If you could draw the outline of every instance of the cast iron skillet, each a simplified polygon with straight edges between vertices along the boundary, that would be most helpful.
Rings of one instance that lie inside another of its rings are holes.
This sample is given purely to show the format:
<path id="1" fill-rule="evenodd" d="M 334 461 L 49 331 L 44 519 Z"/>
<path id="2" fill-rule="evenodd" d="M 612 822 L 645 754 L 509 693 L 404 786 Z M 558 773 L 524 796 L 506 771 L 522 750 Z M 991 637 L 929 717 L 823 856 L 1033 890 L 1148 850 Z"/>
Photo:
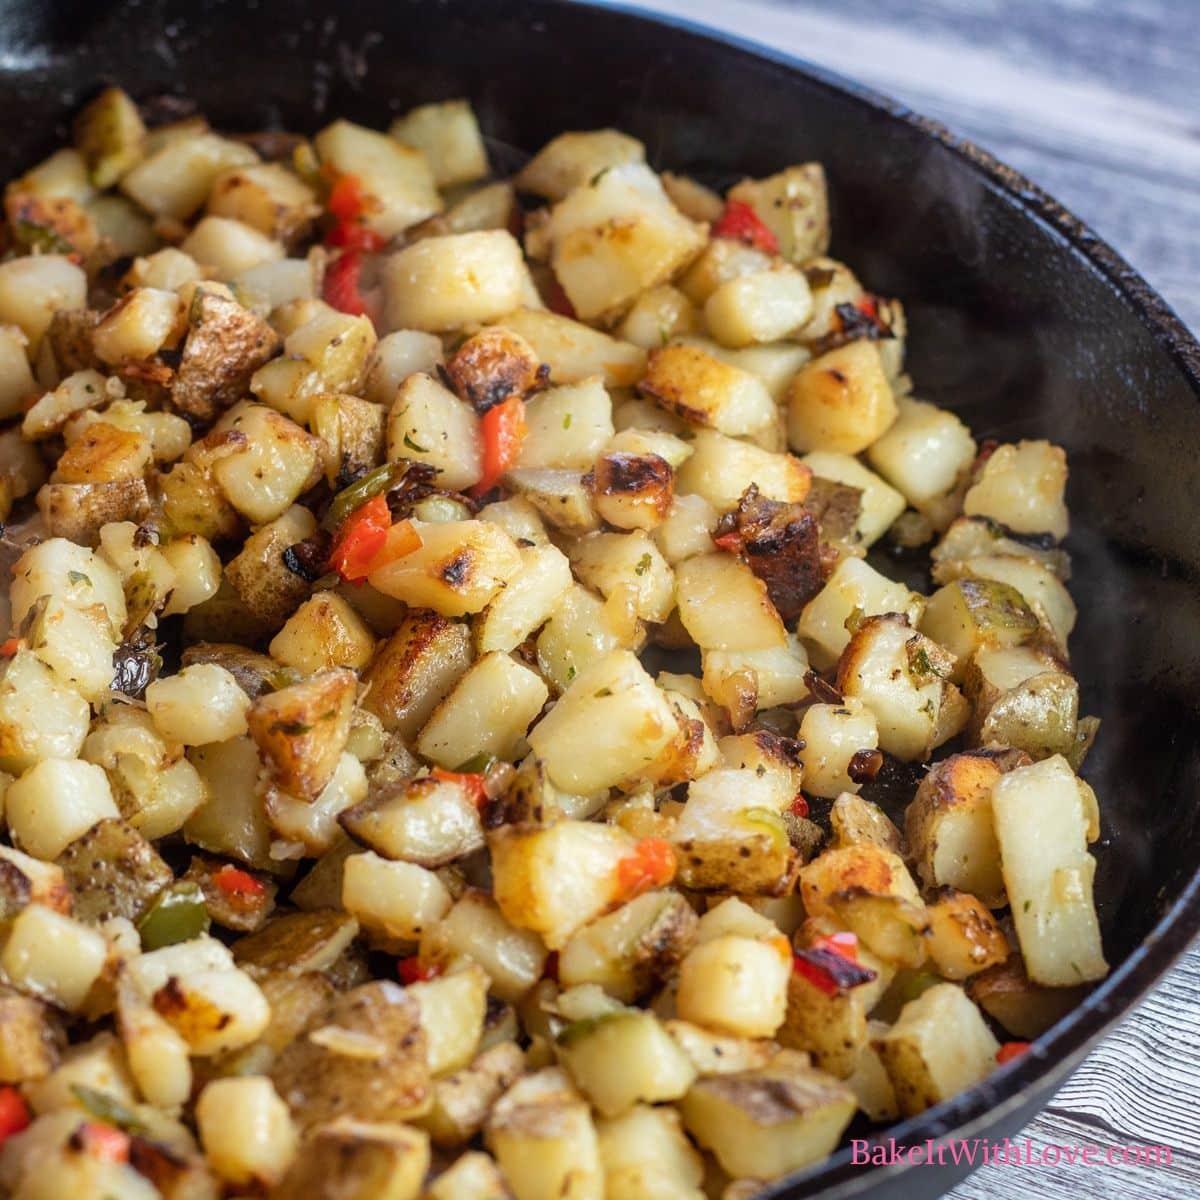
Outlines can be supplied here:
<path id="1" fill-rule="evenodd" d="M 1070 455 L 1075 595 L 1082 617 L 1072 645 L 1087 710 L 1105 721 L 1086 771 L 1105 814 L 1097 887 L 1111 977 L 1029 1054 L 976 1089 L 889 1131 L 906 1144 L 944 1135 L 1001 1138 L 1026 1124 L 1097 1038 L 1154 984 L 1200 926 L 1200 885 L 1195 848 L 1200 830 L 1200 588 L 1200 348 L 1165 305 L 1113 251 L 1027 181 L 941 128 L 844 81 L 770 52 L 627 11 L 532 0 L 513 5 L 494 0 L 356 0 L 352 3 L 152 0 L 124 5 L 96 0 L 0 1 L 0 105 L 5 127 L 0 170 L 5 178 L 62 142 L 65 118 L 103 82 L 117 81 L 140 98 L 165 91 L 193 97 L 217 124 L 234 131 L 277 125 L 309 131 L 335 114 L 385 127 L 392 113 L 424 100 L 469 94 L 495 142 L 530 152 L 559 130 L 613 124 L 644 139 L 654 163 L 701 173 L 717 184 L 815 157 L 827 166 L 833 187 L 834 248 L 877 290 L 904 298 L 910 323 L 910 366 L 921 396 L 959 411 L 979 437 L 1045 436 L 1065 445 Z M 870 1169 L 851 1164 L 847 1151 L 769 1191 L 768 1196 L 934 1196 L 949 1187 L 967 1168 Z"/>

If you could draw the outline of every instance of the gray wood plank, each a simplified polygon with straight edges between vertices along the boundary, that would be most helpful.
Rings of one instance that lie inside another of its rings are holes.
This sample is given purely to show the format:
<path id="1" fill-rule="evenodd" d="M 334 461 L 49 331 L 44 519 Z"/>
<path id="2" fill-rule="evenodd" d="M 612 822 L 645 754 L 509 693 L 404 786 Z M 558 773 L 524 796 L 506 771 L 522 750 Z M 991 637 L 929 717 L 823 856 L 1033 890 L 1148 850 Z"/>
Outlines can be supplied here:
<path id="1" fill-rule="evenodd" d="M 1120 250 L 1194 329 L 1200 329 L 1200 9 L 1189 0 L 887 0 L 839 0 L 835 6 L 808 0 L 642 0 L 644 6 L 696 20 L 775 46 L 876 87 L 987 147 L 1050 192 Z M 950 1194 L 951 1200 L 1078 1200 L 1079 1196 L 1174 1200 L 1200 1193 L 1200 946 L 1194 946 L 1142 1006 L 1097 1047 L 1039 1117 L 1022 1134 L 1038 1148 L 1091 1145 L 1120 1156 L 1125 1147 L 1168 1147 L 1169 1161 L 982 1168 Z"/>

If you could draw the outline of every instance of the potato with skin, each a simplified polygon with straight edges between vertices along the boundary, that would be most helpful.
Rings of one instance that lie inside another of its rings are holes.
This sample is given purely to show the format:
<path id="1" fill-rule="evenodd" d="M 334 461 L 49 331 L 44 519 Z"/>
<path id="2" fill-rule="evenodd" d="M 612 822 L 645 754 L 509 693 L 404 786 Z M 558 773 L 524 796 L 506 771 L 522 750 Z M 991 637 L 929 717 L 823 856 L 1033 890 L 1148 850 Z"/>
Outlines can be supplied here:
<path id="1" fill-rule="evenodd" d="M 480 1131 L 493 1105 L 525 1070 L 525 1055 L 514 1041 L 502 1041 L 478 1054 L 470 1064 L 436 1079 L 433 1086 L 433 1104 L 430 1112 L 419 1119 L 420 1125 L 428 1131 L 434 1143 L 443 1148 L 461 1147 Z"/>
<path id="2" fill-rule="evenodd" d="M 965 985 L 968 996 L 986 1013 L 1016 1039 L 1032 1040 L 1040 1036 L 1059 1020 L 1077 1007 L 1086 993 L 1086 984 L 1075 987 L 1046 987 L 1033 982 L 1026 973 L 1019 953 L 1013 952 L 1006 960 L 972 976 Z"/>
<path id="3" fill-rule="evenodd" d="M 941 975 L 948 980 L 960 981 L 989 967 L 1004 962 L 1009 956 L 1008 941 L 995 919 L 976 897 L 946 887 L 937 893 L 935 902 L 927 905 L 926 912 L 930 927 L 928 943 L 929 954 Z"/>

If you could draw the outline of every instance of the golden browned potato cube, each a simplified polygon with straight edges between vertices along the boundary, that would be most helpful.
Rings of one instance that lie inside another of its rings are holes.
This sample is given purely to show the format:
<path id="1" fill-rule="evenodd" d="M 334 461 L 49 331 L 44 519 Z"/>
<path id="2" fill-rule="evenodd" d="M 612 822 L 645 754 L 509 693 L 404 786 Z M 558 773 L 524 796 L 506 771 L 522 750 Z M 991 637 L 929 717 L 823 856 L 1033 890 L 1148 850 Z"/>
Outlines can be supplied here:
<path id="1" fill-rule="evenodd" d="M 813 359 L 795 376 L 788 390 L 788 442 L 797 451 L 829 451 L 853 455 L 861 452 L 887 431 L 897 416 L 896 403 L 881 363 L 876 343 L 868 340 L 857 340 Z"/>
<path id="2" fill-rule="evenodd" d="M 935 902 L 926 906 L 926 912 L 929 922 L 928 953 L 941 975 L 949 980 L 960 981 L 1008 958 L 1010 950 L 1007 938 L 990 911 L 974 896 L 948 888 L 939 891 Z"/>

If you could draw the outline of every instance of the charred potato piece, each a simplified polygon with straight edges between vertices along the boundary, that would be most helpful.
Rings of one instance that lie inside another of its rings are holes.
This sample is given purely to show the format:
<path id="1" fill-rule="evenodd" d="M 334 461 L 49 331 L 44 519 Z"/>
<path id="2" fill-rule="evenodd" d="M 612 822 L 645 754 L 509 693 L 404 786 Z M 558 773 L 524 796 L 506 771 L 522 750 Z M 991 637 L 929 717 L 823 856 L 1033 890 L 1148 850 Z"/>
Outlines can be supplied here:
<path id="1" fill-rule="evenodd" d="M 549 377 L 550 368 L 541 362 L 530 344 L 518 334 L 502 327 L 491 327 L 482 330 L 465 341 L 445 363 L 445 374 L 453 390 L 480 415 L 511 397 L 522 399 L 532 391 L 545 385 Z"/>
<path id="2" fill-rule="evenodd" d="M 930 925 L 928 943 L 929 955 L 941 975 L 948 980 L 959 981 L 1006 960 L 1009 954 L 1009 944 L 1002 930 L 990 912 L 976 897 L 945 887 L 937 893 L 935 902 L 927 906 L 926 912 Z"/>
<path id="3" fill-rule="evenodd" d="M 72 913 L 74 898 L 66 874 L 60 865 L 49 863 L 10 847 L 0 846 L 0 920 L 9 920 L 28 904 L 36 903 L 65 914 Z"/>
<path id="4" fill-rule="evenodd" d="M 669 463 L 657 454 L 635 454 L 611 451 L 599 456 L 593 469 L 590 484 L 595 509 L 602 519 L 619 529 L 650 529 L 661 523 L 669 513 L 674 495 L 674 473 Z"/>

